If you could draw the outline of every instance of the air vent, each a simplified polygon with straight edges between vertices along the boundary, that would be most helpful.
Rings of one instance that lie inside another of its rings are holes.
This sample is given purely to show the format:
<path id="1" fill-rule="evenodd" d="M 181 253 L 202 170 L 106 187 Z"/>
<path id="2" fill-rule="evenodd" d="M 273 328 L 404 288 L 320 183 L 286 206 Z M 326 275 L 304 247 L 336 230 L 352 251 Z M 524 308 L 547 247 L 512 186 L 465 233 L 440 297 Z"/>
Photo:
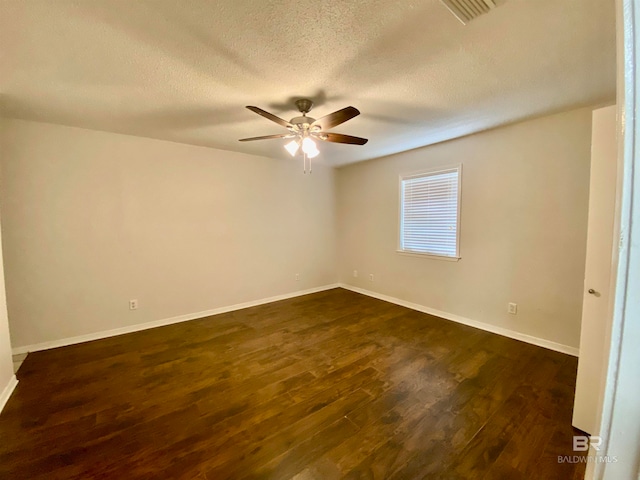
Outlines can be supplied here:
<path id="1" fill-rule="evenodd" d="M 440 0 L 442 4 L 446 6 L 455 17 L 461 22 L 466 25 L 470 21 L 481 15 L 487 13 L 492 9 L 496 7 L 494 0 Z"/>

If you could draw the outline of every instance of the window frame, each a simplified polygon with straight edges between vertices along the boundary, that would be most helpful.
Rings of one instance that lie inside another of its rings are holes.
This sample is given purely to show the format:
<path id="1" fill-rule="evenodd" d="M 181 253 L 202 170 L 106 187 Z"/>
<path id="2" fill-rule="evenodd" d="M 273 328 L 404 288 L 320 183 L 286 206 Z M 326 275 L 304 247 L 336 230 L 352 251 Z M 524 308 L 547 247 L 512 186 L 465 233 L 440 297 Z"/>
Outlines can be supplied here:
<path id="1" fill-rule="evenodd" d="M 457 262 L 462 258 L 460 252 L 460 236 L 461 214 L 462 173 L 462 163 L 453 165 L 436 167 L 429 169 L 411 173 L 400 174 L 398 178 L 398 194 L 399 198 L 398 209 L 398 216 L 397 253 L 403 255 Z M 456 249 L 455 256 L 451 256 L 434 253 L 416 251 L 403 249 L 402 244 L 404 221 L 404 208 L 403 181 L 411 179 L 434 175 L 452 171 L 457 171 L 458 178 L 456 222 Z"/>

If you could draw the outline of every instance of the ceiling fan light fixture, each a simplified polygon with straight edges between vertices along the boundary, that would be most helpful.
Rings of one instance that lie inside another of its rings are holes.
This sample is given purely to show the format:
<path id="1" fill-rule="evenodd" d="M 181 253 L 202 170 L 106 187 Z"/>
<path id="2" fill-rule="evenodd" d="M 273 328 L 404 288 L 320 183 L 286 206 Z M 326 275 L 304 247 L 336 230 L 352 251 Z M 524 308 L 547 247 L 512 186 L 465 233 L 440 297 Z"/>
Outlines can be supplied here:
<path id="1" fill-rule="evenodd" d="M 319 151 L 317 148 L 308 152 L 305 152 L 308 158 L 314 158 L 318 156 L 320 152 Z"/>
<path id="2" fill-rule="evenodd" d="M 315 143 L 311 138 L 307 137 L 303 139 L 302 144 L 302 149 L 305 154 L 311 158 L 312 158 L 318 154 L 319 152 Z M 315 153 L 315 155 L 311 155 Z"/>
<path id="3" fill-rule="evenodd" d="M 297 140 L 292 140 L 292 141 L 288 143 L 285 145 L 285 149 L 288 151 L 291 156 L 295 156 L 299 148 L 299 144 Z"/>

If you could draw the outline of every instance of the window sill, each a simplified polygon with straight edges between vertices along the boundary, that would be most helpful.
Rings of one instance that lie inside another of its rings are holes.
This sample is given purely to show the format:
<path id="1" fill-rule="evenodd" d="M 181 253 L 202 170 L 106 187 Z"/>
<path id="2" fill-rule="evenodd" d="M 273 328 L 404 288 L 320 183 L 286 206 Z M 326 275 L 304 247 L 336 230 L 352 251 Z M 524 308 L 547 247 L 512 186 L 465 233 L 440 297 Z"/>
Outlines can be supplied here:
<path id="1" fill-rule="evenodd" d="M 458 262 L 462 257 L 451 257 L 439 255 L 430 254 L 426 253 L 415 252 L 400 250 L 396 250 L 396 253 L 407 256 L 427 258 L 452 262 Z"/>

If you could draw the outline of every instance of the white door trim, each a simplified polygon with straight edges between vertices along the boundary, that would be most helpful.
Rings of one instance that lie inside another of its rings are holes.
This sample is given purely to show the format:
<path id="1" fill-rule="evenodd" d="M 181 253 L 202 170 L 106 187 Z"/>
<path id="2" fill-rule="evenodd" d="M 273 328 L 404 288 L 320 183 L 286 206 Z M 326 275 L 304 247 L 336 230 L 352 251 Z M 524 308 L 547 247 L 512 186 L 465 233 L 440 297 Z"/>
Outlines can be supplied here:
<path id="1" fill-rule="evenodd" d="M 617 268 L 615 275 L 615 291 L 612 290 L 612 306 L 611 339 L 606 380 L 601 392 L 602 413 L 600 427 L 602 446 L 599 452 L 590 451 L 591 455 L 605 456 L 617 461 L 610 463 L 589 462 L 585 478 L 601 480 L 631 479 L 640 478 L 640 384 L 637 373 L 640 362 L 640 350 L 636 342 L 640 335 L 640 272 L 640 170 L 637 166 L 636 157 L 640 149 L 640 127 L 637 116 L 640 106 L 638 78 L 636 68 L 638 57 L 637 51 L 640 46 L 640 5 L 638 0 L 617 0 L 618 104 L 620 109 L 618 127 L 620 139 L 619 160 L 622 167 L 619 195 L 616 213 L 620 234 Z"/>

